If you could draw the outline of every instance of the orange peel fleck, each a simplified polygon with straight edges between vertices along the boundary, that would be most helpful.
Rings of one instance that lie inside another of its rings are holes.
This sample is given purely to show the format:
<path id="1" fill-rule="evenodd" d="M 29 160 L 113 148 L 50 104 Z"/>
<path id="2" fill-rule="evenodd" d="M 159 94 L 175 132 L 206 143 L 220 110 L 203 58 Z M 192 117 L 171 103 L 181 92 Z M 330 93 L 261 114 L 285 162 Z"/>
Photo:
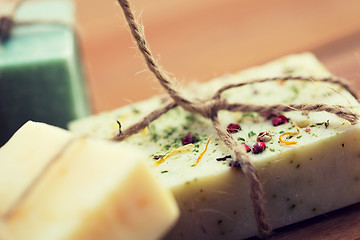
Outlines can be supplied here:
<path id="1" fill-rule="evenodd" d="M 291 135 L 294 136 L 299 134 L 299 130 L 297 128 L 297 132 L 286 132 L 282 134 L 279 136 L 279 140 L 280 142 L 285 144 L 288 145 L 294 145 L 298 143 L 297 141 L 291 141 L 283 140 L 282 138 L 287 135 Z"/>
<path id="2" fill-rule="evenodd" d="M 195 162 L 194 166 L 198 165 L 198 164 L 203 156 L 207 150 L 208 146 L 212 136 L 210 136 L 206 144 L 205 149 L 199 156 L 197 159 L 196 164 Z"/>

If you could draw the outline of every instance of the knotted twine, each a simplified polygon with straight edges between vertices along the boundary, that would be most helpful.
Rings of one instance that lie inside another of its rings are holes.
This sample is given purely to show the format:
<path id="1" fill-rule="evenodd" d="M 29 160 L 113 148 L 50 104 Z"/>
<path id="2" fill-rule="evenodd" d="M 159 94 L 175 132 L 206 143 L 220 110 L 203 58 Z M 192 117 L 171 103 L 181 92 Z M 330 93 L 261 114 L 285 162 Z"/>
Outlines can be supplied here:
<path id="1" fill-rule="evenodd" d="M 348 121 L 353 125 L 357 122 L 359 116 L 345 107 L 338 105 L 314 104 L 292 104 L 286 105 L 280 104 L 265 106 L 261 105 L 234 103 L 228 103 L 225 99 L 221 97 L 221 93 L 229 89 L 242 86 L 253 83 L 283 80 L 281 81 L 298 80 L 313 82 L 316 79 L 304 77 L 292 77 L 292 76 L 261 79 L 227 85 L 221 88 L 209 99 L 198 99 L 192 100 L 186 99 L 174 85 L 175 79 L 170 77 L 160 66 L 153 56 L 145 38 L 142 25 L 138 23 L 134 16 L 128 0 L 118 0 L 130 29 L 132 35 L 139 49 L 142 54 L 149 69 L 159 81 L 162 86 L 172 98 L 172 101 L 161 108 L 154 111 L 122 132 L 120 123 L 119 134 L 112 139 L 116 141 L 121 141 L 145 128 L 152 122 L 168 111 L 178 106 L 189 112 L 199 114 L 211 120 L 215 129 L 222 140 L 234 153 L 236 164 L 232 166 L 238 166 L 248 179 L 250 187 L 250 195 L 257 226 L 259 237 L 265 238 L 271 235 L 271 228 L 267 221 L 264 209 L 263 190 L 258 173 L 254 165 L 251 161 L 244 147 L 239 144 L 223 127 L 219 121 L 217 113 L 221 110 L 225 110 L 235 112 L 256 112 L 260 113 L 271 112 L 306 111 L 315 111 L 313 112 L 325 111 L 336 115 Z M 330 77 L 316 80 L 321 81 L 334 83 L 339 85 L 348 91 L 357 99 L 356 92 L 351 87 L 348 82 L 342 79 L 334 77 Z"/>

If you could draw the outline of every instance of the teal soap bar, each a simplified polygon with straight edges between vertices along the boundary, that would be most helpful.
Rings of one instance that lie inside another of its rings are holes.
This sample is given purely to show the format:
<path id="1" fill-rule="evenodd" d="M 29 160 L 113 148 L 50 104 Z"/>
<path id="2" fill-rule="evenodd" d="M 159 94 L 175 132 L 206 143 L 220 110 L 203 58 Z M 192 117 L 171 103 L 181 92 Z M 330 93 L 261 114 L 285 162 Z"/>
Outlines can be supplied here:
<path id="1" fill-rule="evenodd" d="M 17 11 L 14 20 L 19 21 L 35 21 L 40 23 L 14 27 L 8 40 L 2 43 L 0 47 L 0 146 L 4 144 L 19 127 L 29 120 L 43 122 L 61 127 L 66 128 L 69 121 L 86 116 L 90 114 L 90 106 L 75 32 L 72 26 L 74 22 L 74 6 L 72 1 L 61 1 L 50 1 L 24 2 Z M 53 21 L 61 24 L 45 24 L 44 21 Z"/>

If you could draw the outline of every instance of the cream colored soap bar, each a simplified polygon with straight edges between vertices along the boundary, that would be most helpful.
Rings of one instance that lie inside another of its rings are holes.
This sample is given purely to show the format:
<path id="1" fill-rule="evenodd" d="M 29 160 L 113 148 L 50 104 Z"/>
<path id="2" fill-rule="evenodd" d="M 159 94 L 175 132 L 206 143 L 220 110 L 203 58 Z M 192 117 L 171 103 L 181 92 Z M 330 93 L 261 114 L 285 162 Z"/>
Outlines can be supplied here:
<path id="1" fill-rule="evenodd" d="M 265 210 L 268 221 L 273 228 L 277 228 L 319 215 L 360 201 L 360 125 L 354 125 L 332 114 L 324 112 L 308 113 L 298 112 L 283 113 L 290 121 L 275 127 L 271 121 L 256 113 L 244 113 L 220 112 L 220 119 L 225 129 L 231 123 L 241 124 L 241 131 L 232 134 L 241 143 L 245 143 L 251 147 L 256 143 L 259 133 L 266 131 L 272 135 L 272 139 L 266 143 L 266 150 L 259 154 L 248 153 L 257 168 L 265 193 Z M 148 128 L 125 141 L 148 153 L 148 160 L 161 181 L 173 192 L 181 210 L 181 219 L 165 239 L 240 239 L 255 235 L 257 231 L 250 199 L 248 183 L 242 172 L 229 167 L 227 161 L 232 160 L 232 151 L 228 149 L 218 137 L 209 120 L 203 118 L 199 115 L 187 113 L 178 107 L 170 111 L 152 123 Z M 338 85 L 316 81 L 310 82 L 296 80 L 284 82 L 280 81 L 252 84 L 222 93 L 230 102 L 264 104 L 316 103 L 339 104 L 348 107 L 355 112 L 359 112 L 359 104 L 348 92 Z M 285 57 L 270 63 L 234 74 L 224 76 L 202 85 L 194 85 L 189 96 L 210 96 L 218 89 L 225 84 L 260 78 L 289 75 L 300 76 L 325 77 L 331 75 L 312 54 L 307 53 Z M 162 98 L 156 97 L 143 102 L 74 122 L 69 126 L 73 132 L 90 134 L 96 137 L 109 139 L 118 133 L 116 121 L 120 121 L 124 129 L 153 110 L 164 104 Z M 182 140 L 188 133 L 196 138 L 195 144 L 182 146 Z M 156 167 L 155 160 L 166 155 L 165 161 Z M 284 141 L 293 141 L 297 144 L 289 145 L 280 142 L 280 138 Z M 287 139 L 290 135 L 281 135 L 288 132 L 294 133 L 291 139 Z M 198 164 L 194 165 L 202 153 L 203 155 Z"/>
<path id="2" fill-rule="evenodd" d="M 1 196 L 0 200 L 1 212 L 0 240 L 20 240 L 27 239 L 42 240 L 85 239 L 158 239 L 173 225 L 178 216 L 178 208 L 170 192 L 162 187 L 143 161 L 145 157 L 142 152 L 126 144 L 116 144 L 100 140 L 94 140 L 84 137 L 76 137 L 63 130 L 42 123 L 28 122 L 15 135 L 0 151 L 0 159 L 1 179 L 0 184 Z"/>
<path id="3" fill-rule="evenodd" d="M 41 172 L 49 164 L 49 160 L 55 157 L 61 149 L 65 147 L 72 137 L 72 134 L 59 128 L 51 127 L 46 127 L 42 124 L 33 122 L 29 122 L 23 126 L 20 131 L 16 132 L 9 143 L 0 148 L 0 215 L 1 215 L 8 211 L 11 206 L 31 184 Z"/>

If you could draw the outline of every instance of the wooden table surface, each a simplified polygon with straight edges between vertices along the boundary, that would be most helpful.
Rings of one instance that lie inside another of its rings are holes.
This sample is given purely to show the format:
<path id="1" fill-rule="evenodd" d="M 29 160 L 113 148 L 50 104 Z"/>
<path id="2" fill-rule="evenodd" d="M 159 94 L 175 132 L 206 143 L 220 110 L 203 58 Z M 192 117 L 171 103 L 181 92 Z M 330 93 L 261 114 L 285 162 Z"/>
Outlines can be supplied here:
<path id="1" fill-rule="evenodd" d="M 355 82 L 360 90 L 360 83 L 355 81 L 360 75 L 360 0 L 354 0 L 233 0 L 132 0 L 134 7 L 145 27 L 145 32 L 154 54 L 167 71 L 173 74 L 183 84 L 192 81 L 206 81 L 216 76 L 264 63 L 287 54 L 313 50 L 319 57 L 335 74 L 346 77 Z M 145 66 L 142 58 L 134 45 L 117 2 L 113 0 L 78 0 L 78 28 L 83 50 L 84 62 L 90 84 L 94 110 L 96 112 L 113 109 L 131 102 L 147 98 L 162 91 L 155 79 Z"/>
<path id="2" fill-rule="evenodd" d="M 134 7 L 145 26 L 145 32 L 153 52 L 167 71 L 171 72 L 183 84 L 193 81 L 206 81 L 213 77 L 263 63 L 287 54 L 308 51 L 314 52 L 333 74 L 349 79 L 359 91 L 360 87 L 360 0 L 274 0 L 270 1 L 256 0 L 150 0 L 133 0 Z M 78 26 L 85 68 L 88 78 L 95 113 L 113 109 L 129 103 L 147 98 L 162 91 L 155 79 L 147 70 L 139 53 L 135 48 L 119 7 L 113 0 L 78 0 Z M 278 230 L 272 239 L 360 239 L 360 203 L 344 209 Z"/>

